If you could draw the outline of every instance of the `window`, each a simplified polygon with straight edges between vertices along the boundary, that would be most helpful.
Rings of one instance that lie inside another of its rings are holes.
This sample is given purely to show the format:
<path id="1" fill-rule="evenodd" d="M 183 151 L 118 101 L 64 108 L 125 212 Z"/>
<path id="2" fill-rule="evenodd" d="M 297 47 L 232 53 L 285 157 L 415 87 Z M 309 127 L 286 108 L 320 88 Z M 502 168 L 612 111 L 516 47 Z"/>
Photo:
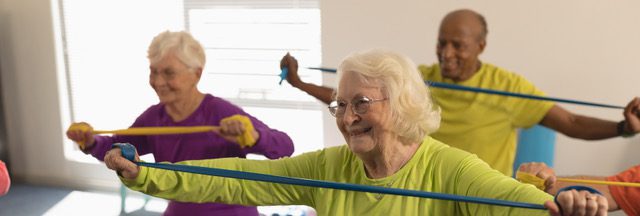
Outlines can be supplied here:
<path id="1" fill-rule="evenodd" d="M 283 82 L 282 86 L 278 85 L 279 61 L 286 52 L 291 52 L 305 66 L 319 66 L 321 59 L 320 32 L 320 14 L 317 1 L 300 0 L 294 1 L 285 1 L 159 0 L 60 0 L 61 29 L 65 63 L 66 91 L 60 95 L 68 100 L 69 118 L 68 122 L 83 121 L 90 123 L 95 129 L 113 129 L 126 128 L 149 106 L 157 103 L 157 97 L 148 84 L 148 61 L 146 57 L 146 50 L 153 37 L 164 30 L 188 30 L 205 47 L 207 62 L 199 86 L 199 90 L 230 100 L 272 127 L 288 133 L 296 145 L 296 154 L 322 148 L 322 106 L 309 96 Z M 97 162 L 94 158 L 82 154 L 70 141 L 65 140 L 65 155 L 70 161 Z M 303 79 L 316 83 L 321 83 L 321 74 L 314 71 L 305 72 L 302 67 L 300 73 Z"/>

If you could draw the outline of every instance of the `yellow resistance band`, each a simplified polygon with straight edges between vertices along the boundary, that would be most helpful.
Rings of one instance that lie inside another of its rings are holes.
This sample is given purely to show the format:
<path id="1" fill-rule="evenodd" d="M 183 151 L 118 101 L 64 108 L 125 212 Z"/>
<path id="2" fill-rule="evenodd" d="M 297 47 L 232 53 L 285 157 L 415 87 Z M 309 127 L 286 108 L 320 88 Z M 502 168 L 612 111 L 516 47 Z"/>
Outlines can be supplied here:
<path id="1" fill-rule="evenodd" d="M 577 183 L 585 184 L 589 184 L 610 185 L 617 186 L 636 187 L 640 187 L 640 183 L 624 182 L 607 181 L 595 180 L 575 179 L 565 178 L 556 178 L 557 181 Z M 516 179 L 524 183 L 531 184 L 544 191 L 545 189 L 545 183 L 543 179 L 533 175 L 529 173 L 518 171 L 516 174 Z"/>
<path id="2" fill-rule="evenodd" d="M 130 135 L 154 135 L 173 134 L 177 134 L 198 133 L 203 132 L 216 131 L 221 128 L 217 126 L 194 126 L 192 127 L 141 127 L 124 129 L 116 130 L 94 130 L 92 134 L 107 134 Z"/>
<path id="3" fill-rule="evenodd" d="M 116 130 L 94 130 L 90 125 L 79 123 L 72 123 L 67 131 L 74 130 L 79 130 L 83 132 L 90 132 L 93 134 L 106 134 L 129 135 L 155 135 L 178 134 L 199 133 L 204 132 L 217 131 L 221 130 L 219 126 L 205 126 L 171 127 L 140 127 Z M 221 122 L 232 120 L 237 120 L 241 122 L 244 128 L 244 133 L 236 138 L 236 142 L 243 148 L 255 145 L 256 141 L 251 134 L 254 128 L 249 118 L 242 115 L 234 115 L 223 119 L 222 118 Z M 79 141 L 78 144 L 82 150 L 85 148 L 85 141 Z"/>

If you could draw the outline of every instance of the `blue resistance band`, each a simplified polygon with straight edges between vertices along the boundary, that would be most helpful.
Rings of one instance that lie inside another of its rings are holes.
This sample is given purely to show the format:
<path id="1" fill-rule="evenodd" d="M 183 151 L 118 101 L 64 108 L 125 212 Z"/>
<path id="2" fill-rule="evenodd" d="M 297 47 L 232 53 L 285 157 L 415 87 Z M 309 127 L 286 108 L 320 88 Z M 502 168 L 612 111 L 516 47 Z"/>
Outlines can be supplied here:
<path id="1" fill-rule="evenodd" d="M 136 165 L 161 169 L 213 176 L 241 179 L 266 182 L 313 187 L 353 191 L 417 197 L 444 200 L 473 203 L 494 205 L 510 207 L 545 210 L 547 210 L 543 205 L 509 201 L 477 197 L 473 197 L 420 191 L 374 186 L 343 183 L 278 176 L 263 174 L 240 171 L 202 167 L 174 164 L 135 162 Z M 123 157 L 133 162 L 135 157 L 135 147 L 127 143 L 116 143 L 113 147 L 120 147 Z"/>
<path id="2" fill-rule="evenodd" d="M 281 68 L 281 72 L 279 76 L 280 76 L 281 80 L 280 79 L 279 84 L 280 86 L 285 78 L 286 80 L 286 78 L 288 74 L 288 68 L 284 67 L 286 68 Z"/>
<path id="3" fill-rule="evenodd" d="M 515 97 L 538 100 L 552 101 L 557 102 L 574 104 L 592 106 L 610 108 L 620 109 L 624 109 L 626 107 L 620 106 L 612 105 L 596 103 L 565 99 L 548 97 L 516 93 L 495 90 L 464 86 L 439 82 L 425 81 L 425 83 L 433 87 L 440 88 L 457 90 L 475 92 L 482 93 L 499 95 Z M 307 69 L 318 70 L 325 72 L 336 73 L 338 70 L 330 68 L 324 68 L 310 67 Z"/>

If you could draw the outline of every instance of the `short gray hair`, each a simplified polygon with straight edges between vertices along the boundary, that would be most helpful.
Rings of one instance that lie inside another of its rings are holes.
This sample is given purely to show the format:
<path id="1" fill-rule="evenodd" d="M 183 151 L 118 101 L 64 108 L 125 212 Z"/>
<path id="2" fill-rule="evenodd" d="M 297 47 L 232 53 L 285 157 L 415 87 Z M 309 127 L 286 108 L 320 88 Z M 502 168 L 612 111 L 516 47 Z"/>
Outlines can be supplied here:
<path id="1" fill-rule="evenodd" d="M 200 43 L 192 37 L 192 35 L 184 31 L 174 32 L 166 31 L 155 36 L 148 48 L 148 58 L 151 64 L 153 64 L 161 60 L 170 53 L 175 55 L 176 58 L 190 68 L 204 68 L 206 60 L 204 49 Z"/>
<path id="2" fill-rule="evenodd" d="M 353 53 L 344 59 L 338 69 L 338 84 L 345 73 L 355 73 L 363 76 L 366 80 L 376 82 L 383 85 L 383 92 L 388 98 L 390 104 L 392 115 L 392 121 L 394 132 L 407 141 L 419 142 L 427 135 L 438 130 L 440 123 L 440 109 L 435 107 L 432 101 L 429 89 L 425 84 L 422 77 L 413 61 L 406 56 L 394 52 L 378 49 L 374 49 L 365 51 Z"/>

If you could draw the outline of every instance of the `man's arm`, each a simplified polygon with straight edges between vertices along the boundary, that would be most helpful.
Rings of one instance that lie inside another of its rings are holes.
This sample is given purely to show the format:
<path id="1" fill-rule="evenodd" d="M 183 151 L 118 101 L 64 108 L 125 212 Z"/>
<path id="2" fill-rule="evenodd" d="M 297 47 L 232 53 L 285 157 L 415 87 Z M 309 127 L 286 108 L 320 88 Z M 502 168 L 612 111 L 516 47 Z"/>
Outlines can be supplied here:
<path id="1" fill-rule="evenodd" d="M 634 98 L 626 107 L 623 113 L 625 118 L 621 130 L 618 130 L 618 122 L 604 120 L 586 116 L 574 114 L 557 105 L 555 105 L 549 110 L 540 123 L 545 126 L 553 129 L 570 137 L 591 140 L 604 139 L 619 136 L 625 134 L 635 134 L 640 132 L 640 103 L 640 98 Z"/>
<path id="2" fill-rule="evenodd" d="M 301 90 L 305 92 L 326 104 L 328 104 L 333 100 L 332 95 L 334 91 L 332 88 L 330 88 L 309 83 L 303 82 L 300 78 L 298 74 L 298 64 L 297 60 L 288 53 L 282 58 L 280 65 L 280 69 L 285 67 L 288 69 L 287 80 L 292 86 Z"/>
<path id="3" fill-rule="evenodd" d="M 305 83 L 303 82 L 297 85 L 291 85 L 305 92 L 319 100 L 328 105 L 333 99 L 332 96 L 334 89 L 322 86 L 318 86 L 310 83 Z"/>

